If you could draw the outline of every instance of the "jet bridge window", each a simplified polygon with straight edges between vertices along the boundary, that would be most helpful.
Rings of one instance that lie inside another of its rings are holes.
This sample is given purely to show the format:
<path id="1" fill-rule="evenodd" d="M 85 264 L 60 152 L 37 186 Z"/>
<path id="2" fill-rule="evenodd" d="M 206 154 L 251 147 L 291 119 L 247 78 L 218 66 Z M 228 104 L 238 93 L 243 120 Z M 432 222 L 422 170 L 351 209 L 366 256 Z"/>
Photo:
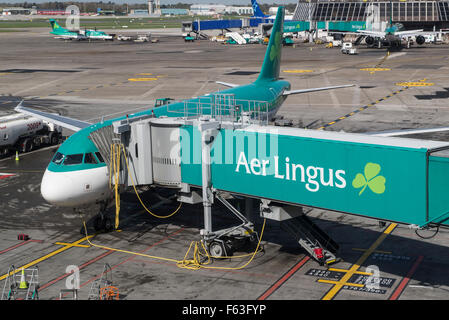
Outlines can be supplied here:
<path id="1" fill-rule="evenodd" d="M 61 164 L 64 158 L 64 155 L 59 152 L 57 152 L 52 161 L 54 163 L 58 165 Z"/>
<path id="2" fill-rule="evenodd" d="M 64 161 L 64 165 L 70 165 L 81 164 L 83 160 L 83 154 L 75 154 L 71 155 L 67 155 Z"/>
<path id="3" fill-rule="evenodd" d="M 96 164 L 98 163 L 96 159 L 95 158 L 92 153 L 86 153 L 84 157 L 84 163 L 89 164 Z"/>

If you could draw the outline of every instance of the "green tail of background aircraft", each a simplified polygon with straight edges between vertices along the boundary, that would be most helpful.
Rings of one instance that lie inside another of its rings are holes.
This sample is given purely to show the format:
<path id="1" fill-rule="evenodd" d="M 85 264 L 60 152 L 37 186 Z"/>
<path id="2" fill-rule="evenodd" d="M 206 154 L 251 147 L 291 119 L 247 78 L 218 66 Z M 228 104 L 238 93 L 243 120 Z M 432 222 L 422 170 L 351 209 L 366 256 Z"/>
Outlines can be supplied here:
<path id="1" fill-rule="evenodd" d="M 89 135 L 93 132 L 104 127 L 111 126 L 114 121 L 148 115 L 157 117 L 164 116 L 170 117 L 189 116 L 189 105 L 194 110 L 202 109 L 201 115 L 217 115 L 215 107 L 218 100 L 233 101 L 227 110 L 236 110 L 238 105 L 241 113 L 259 110 L 265 119 L 273 117 L 287 97 L 292 94 L 298 94 L 338 88 L 350 87 L 354 84 L 307 89 L 291 90 L 290 82 L 279 79 L 281 59 L 284 7 L 279 7 L 262 66 L 260 74 L 254 82 L 243 86 L 224 82 L 216 82 L 231 88 L 221 91 L 215 92 L 198 97 L 157 107 L 133 114 L 109 120 L 105 120 L 94 124 L 23 107 L 20 103 L 16 110 L 57 124 L 76 132 L 63 142 L 48 166 L 41 183 L 41 194 L 48 202 L 58 206 L 73 207 L 79 207 L 84 205 L 105 202 L 110 196 L 108 169 L 106 164 L 94 143 L 89 139 Z M 90 180 L 88 193 L 85 189 L 85 183 Z"/>
<path id="2" fill-rule="evenodd" d="M 53 30 L 49 33 L 57 36 L 55 38 L 67 40 L 113 40 L 113 36 L 106 33 L 102 31 L 92 30 L 87 29 L 83 30 L 75 31 L 71 31 L 67 29 L 60 26 L 55 19 L 50 19 L 51 29 Z"/>

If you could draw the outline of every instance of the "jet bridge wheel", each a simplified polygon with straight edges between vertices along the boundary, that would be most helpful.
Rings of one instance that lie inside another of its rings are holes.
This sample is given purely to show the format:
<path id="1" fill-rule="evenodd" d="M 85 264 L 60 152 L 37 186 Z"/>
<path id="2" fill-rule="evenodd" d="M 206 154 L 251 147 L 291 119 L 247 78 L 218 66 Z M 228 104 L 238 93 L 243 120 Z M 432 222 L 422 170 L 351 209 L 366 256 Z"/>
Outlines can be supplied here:
<path id="1" fill-rule="evenodd" d="M 231 245 L 222 240 L 213 240 L 209 245 L 209 254 L 213 257 L 227 257 L 232 256 L 233 251 L 232 250 Z"/>

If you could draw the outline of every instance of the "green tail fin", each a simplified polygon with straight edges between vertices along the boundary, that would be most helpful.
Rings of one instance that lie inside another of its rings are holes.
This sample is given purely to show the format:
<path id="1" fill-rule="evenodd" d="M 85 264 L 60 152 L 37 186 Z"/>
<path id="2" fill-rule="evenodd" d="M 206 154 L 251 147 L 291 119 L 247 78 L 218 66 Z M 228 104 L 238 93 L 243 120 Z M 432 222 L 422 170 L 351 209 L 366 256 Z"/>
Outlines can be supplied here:
<path id="1" fill-rule="evenodd" d="M 256 81 L 256 82 L 277 80 L 279 78 L 281 55 L 282 43 L 283 37 L 284 11 L 284 7 L 279 7 L 277 13 L 275 21 L 272 29 L 271 34 L 265 56 L 260 74 Z"/>
<path id="2" fill-rule="evenodd" d="M 61 28 L 60 25 L 55 21 L 57 20 L 51 19 L 49 20 L 51 25 L 53 31 L 54 30 L 60 28 Z"/>

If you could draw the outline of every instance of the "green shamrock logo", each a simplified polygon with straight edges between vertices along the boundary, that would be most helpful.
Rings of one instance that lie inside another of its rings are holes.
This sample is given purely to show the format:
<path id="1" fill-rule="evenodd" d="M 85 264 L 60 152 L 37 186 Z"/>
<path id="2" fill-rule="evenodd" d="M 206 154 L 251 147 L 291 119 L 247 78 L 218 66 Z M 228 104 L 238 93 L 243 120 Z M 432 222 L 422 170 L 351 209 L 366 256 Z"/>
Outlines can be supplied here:
<path id="1" fill-rule="evenodd" d="M 359 197 L 363 193 L 367 186 L 371 189 L 371 191 L 377 194 L 382 194 L 385 190 L 385 184 L 386 180 L 384 176 L 378 175 L 381 169 L 381 165 L 374 163 L 366 163 L 364 170 L 364 175 L 358 172 L 351 185 L 356 189 L 361 188 L 363 189 L 359 193 Z"/>
<path id="2" fill-rule="evenodd" d="M 281 42 L 281 36 L 280 32 L 278 32 L 273 36 L 275 37 L 274 41 L 274 45 L 272 47 L 270 51 L 270 60 L 273 61 L 279 54 L 279 49 Z"/>

